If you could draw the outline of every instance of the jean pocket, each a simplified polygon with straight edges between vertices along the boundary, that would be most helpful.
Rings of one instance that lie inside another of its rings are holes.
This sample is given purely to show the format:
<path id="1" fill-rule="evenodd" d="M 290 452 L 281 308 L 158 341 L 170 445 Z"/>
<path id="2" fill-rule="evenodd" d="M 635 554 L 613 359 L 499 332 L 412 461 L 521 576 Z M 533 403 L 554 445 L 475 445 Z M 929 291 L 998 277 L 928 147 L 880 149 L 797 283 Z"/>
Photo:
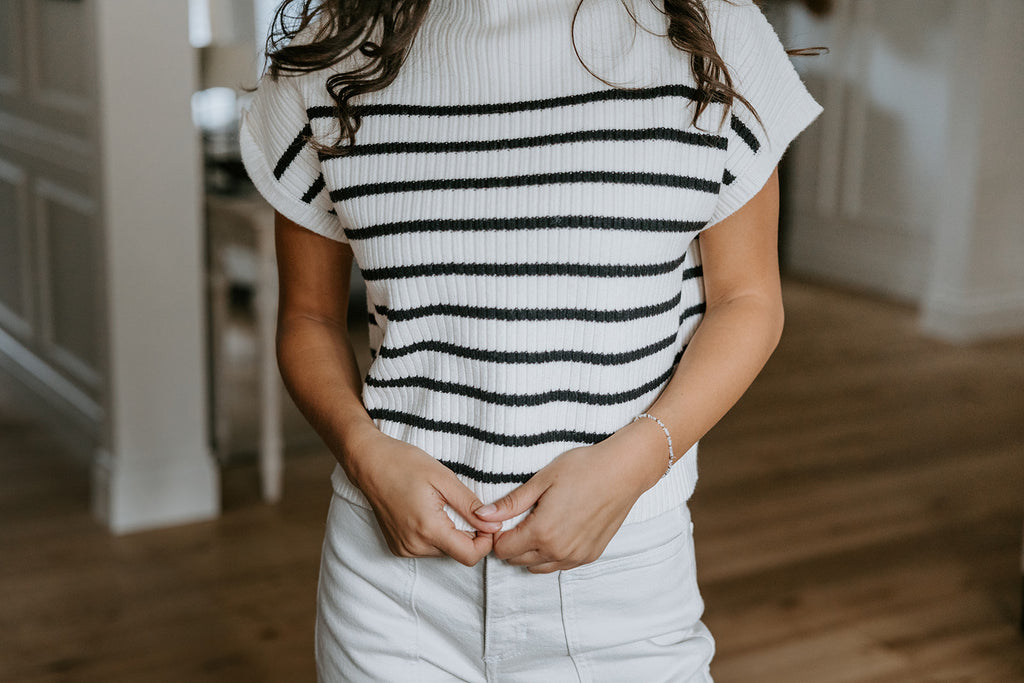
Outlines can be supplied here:
<path id="1" fill-rule="evenodd" d="M 564 622 L 570 652 L 574 654 L 657 638 L 692 628 L 698 622 L 703 611 L 703 603 L 696 585 L 691 528 L 687 515 L 671 512 L 653 520 L 623 527 L 604 554 L 595 562 L 560 573 L 560 584 Z"/>

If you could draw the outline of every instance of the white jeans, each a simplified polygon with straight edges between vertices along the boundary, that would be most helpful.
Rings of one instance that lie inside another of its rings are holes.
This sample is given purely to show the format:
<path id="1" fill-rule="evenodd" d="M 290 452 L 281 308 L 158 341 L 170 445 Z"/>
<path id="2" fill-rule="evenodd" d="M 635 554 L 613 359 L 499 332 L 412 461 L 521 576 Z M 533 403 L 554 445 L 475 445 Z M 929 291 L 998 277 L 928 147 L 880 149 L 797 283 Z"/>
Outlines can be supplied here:
<path id="1" fill-rule="evenodd" d="M 554 683 L 563 682 L 711 682 L 709 667 L 715 642 L 700 619 L 704 605 L 697 589 L 689 509 L 684 505 L 648 521 L 623 526 L 597 561 L 572 570 L 536 575 L 490 556 L 470 568 L 448 558 L 400 558 L 390 554 L 372 511 L 334 495 L 330 508 L 320 570 L 316 632 L 316 664 L 321 683 L 357 681 L 405 682 L 490 681 Z"/>

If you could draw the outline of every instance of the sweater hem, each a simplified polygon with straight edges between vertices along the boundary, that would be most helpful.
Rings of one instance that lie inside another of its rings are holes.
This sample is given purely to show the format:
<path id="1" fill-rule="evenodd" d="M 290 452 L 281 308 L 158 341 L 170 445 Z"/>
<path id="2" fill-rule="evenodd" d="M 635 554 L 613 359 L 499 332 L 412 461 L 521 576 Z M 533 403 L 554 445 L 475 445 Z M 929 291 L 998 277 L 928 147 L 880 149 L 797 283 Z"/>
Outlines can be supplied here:
<path id="1" fill-rule="evenodd" d="M 623 526 L 646 521 L 687 503 L 695 488 L 697 477 L 697 446 L 695 445 L 679 459 L 668 474 L 639 497 L 623 522 Z M 350 481 L 340 464 L 336 464 L 331 476 L 331 482 L 334 493 L 348 502 L 369 509 L 373 508 L 362 491 Z M 512 484 L 499 496 L 494 496 L 494 488 L 488 487 L 485 494 L 482 484 L 459 477 L 484 503 L 492 502 L 516 487 Z M 474 527 L 450 507 L 446 506 L 445 510 L 457 529 L 472 532 Z M 504 522 L 502 531 L 512 529 L 527 516 L 528 512 Z"/>

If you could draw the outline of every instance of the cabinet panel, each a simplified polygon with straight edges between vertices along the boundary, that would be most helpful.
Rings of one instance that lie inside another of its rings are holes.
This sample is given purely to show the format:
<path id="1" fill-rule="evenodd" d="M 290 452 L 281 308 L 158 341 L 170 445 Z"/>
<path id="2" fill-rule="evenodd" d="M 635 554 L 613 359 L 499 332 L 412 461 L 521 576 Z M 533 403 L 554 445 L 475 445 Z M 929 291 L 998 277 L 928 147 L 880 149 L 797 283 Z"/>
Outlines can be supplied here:
<path id="1" fill-rule="evenodd" d="M 79 111 L 86 108 L 89 96 L 90 72 L 88 61 L 80 58 L 86 51 L 87 34 L 82 29 L 86 19 L 84 3 L 61 0 L 33 0 L 30 4 L 29 20 L 30 42 L 30 65 L 36 96 L 58 107 Z"/>
<path id="2" fill-rule="evenodd" d="M 28 190 L 26 176 L 22 169 L 0 160 L 0 249 L 0 320 L 7 329 L 23 337 L 31 333 L 31 322 L 30 280 L 32 272 L 28 238 Z"/>
<path id="3" fill-rule="evenodd" d="M 87 140 L 94 134 L 91 125 L 95 110 L 96 89 L 92 3 L 63 0 L 22 0 L 21 32 L 24 37 L 21 50 L 24 59 L 27 97 L 18 98 L 5 106 L 17 116 L 38 125 L 55 130 L 79 140 Z"/>
<path id="4" fill-rule="evenodd" d="M 92 199 L 76 191 L 46 180 L 36 182 L 36 206 L 40 255 L 43 331 L 51 356 L 56 363 L 86 388 L 98 388 L 100 355 L 98 343 L 102 323 L 98 304 L 100 279 L 98 254 L 96 204 Z"/>
<path id="5" fill-rule="evenodd" d="M 95 2 L 86 0 L 0 0 L 0 332 L 1 352 L 7 364 L 14 363 L 63 410 L 70 406 L 99 431 L 98 402 L 102 401 L 104 356 L 102 226 L 99 214 L 96 54 Z"/>
<path id="6" fill-rule="evenodd" d="M 20 46 L 21 37 L 18 27 L 21 21 L 20 14 L 21 8 L 20 3 L 7 1 L 0 3 L 0 93 L 11 94 L 18 92 L 22 79 L 21 75 Z"/>

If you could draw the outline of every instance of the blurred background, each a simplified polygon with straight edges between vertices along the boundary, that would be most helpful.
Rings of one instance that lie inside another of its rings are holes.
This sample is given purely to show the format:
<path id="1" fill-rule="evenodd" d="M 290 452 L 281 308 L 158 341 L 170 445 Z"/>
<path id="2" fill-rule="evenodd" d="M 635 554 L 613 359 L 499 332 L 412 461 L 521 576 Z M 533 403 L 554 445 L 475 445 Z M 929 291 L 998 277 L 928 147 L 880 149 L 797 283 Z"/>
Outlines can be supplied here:
<path id="1" fill-rule="evenodd" d="M 0 681 L 312 681 L 312 631 L 319 552 L 333 461 L 284 393 L 272 354 L 276 293 L 271 210 L 250 186 L 238 157 L 238 115 L 258 77 L 275 0 L 5 0 L 0 3 L 0 596 Z M 701 482 L 693 502 L 699 574 L 719 652 L 713 673 L 718 681 L 1024 681 L 1021 605 L 1024 498 L 1024 105 L 1024 4 L 1017 0 L 766 0 L 761 4 L 788 48 L 828 46 L 828 55 L 793 59 L 825 113 L 789 150 L 782 169 L 785 194 L 781 235 L 788 326 L 780 348 L 747 396 L 702 443 Z M 351 327 L 361 365 L 367 369 L 364 290 L 354 271 Z"/>

